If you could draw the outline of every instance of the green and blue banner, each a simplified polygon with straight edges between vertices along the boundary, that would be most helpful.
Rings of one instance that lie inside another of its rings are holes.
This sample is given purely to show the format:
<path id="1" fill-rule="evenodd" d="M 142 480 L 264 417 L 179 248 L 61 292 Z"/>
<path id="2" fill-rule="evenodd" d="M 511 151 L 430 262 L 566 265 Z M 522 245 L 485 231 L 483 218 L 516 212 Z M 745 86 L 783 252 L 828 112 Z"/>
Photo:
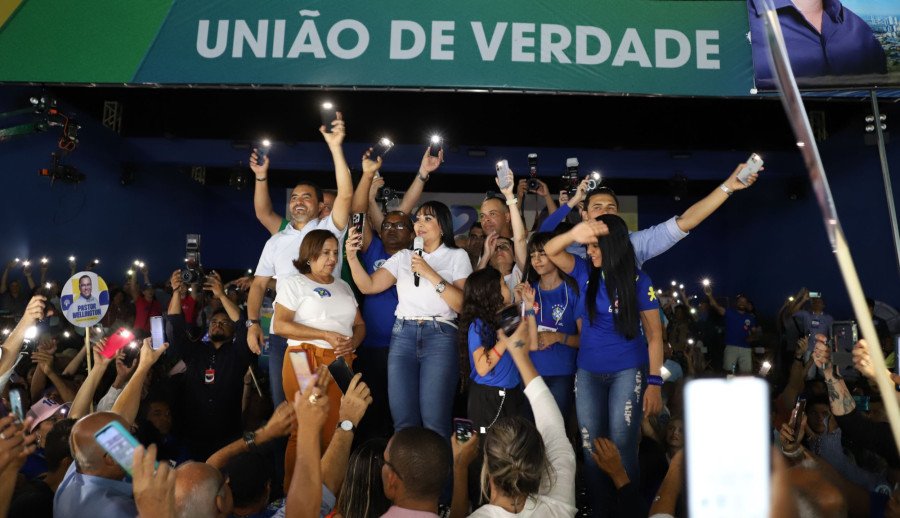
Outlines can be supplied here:
<path id="1" fill-rule="evenodd" d="M 33 82 L 114 84 L 319 86 L 329 87 L 503 89 L 515 90 L 721 96 L 747 96 L 754 84 L 745 0 L 457 0 L 453 2 L 277 0 L 158 0 L 61 2 L 57 0 L 5 0 L 0 12 L 0 82 Z"/>

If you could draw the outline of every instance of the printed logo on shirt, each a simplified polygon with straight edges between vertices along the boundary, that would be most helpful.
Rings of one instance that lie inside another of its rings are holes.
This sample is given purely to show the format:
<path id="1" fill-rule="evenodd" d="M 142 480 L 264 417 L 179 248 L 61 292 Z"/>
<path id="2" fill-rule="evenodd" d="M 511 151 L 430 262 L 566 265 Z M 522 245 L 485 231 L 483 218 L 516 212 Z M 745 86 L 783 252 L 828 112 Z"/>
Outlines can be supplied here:
<path id="1" fill-rule="evenodd" d="M 372 270 L 373 272 L 380 268 L 386 261 L 385 259 L 380 259 L 376 261 L 373 264 Z"/>
<path id="2" fill-rule="evenodd" d="M 751 321 L 750 319 L 746 319 L 744 322 L 744 330 L 748 332 L 751 326 Z"/>
<path id="3" fill-rule="evenodd" d="M 650 286 L 647 294 L 649 298 L 649 301 L 653 301 L 657 299 L 657 294 L 653 286 Z"/>
<path id="4" fill-rule="evenodd" d="M 318 287 L 312 290 L 320 296 L 320 298 L 324 298 L 331 297 L 331 293 L 326 289 L 324 288 Z"/>
<path id="5" fill-rule="evenodd" d="M 557 323 L 563 318 L 565 307 L 558 304 L 553 306 L 551 311 L 552 317 Z"/>
<path id="6" fill-rule="evenodd" d="M 820 325 L 820 321 L 816 319 L 812 319 L 814 320 L 811 320 L 811 326 L 815 327 Z"/>

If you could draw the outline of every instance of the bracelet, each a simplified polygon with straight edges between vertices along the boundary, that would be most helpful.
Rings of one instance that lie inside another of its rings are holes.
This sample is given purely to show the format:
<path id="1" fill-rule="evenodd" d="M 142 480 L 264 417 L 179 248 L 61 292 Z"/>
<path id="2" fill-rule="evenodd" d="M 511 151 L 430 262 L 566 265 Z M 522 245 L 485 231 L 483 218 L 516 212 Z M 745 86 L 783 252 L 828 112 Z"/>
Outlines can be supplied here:
<path id="1" fill-rule="evenodd" d="M 531 308 L 524 311 L 524 316 L 528 317 L 532 317 L 536 314 L 533 308 Z"/>
<path id="2" fill-rule="evenodd" d="M 792 452 L 787 452 L 782 445 L 781 450 L 782 454 L 789 458 L 794 459 L 798 458 L 803 456 L 803 452 L 801 448 L 799 448 L 796 450 Z"/>
<path id="3" fill-rule="evenodd" d="M 423 183 L 427 183 L 428 179 L 429 181 L 430 176 L 423 176 L 421 172 L 417 172 L 417 178 L 423 182 Z"/>
<path id="4" fill-rule="evenodd" d="M 516 205 L 518 202 L 517 198 L 514 197 L 506 201 L 506 204 L 509 206 Z"/>
<path id="5" fill-rule="evenodd" d="M 267 177 L 263 177 L 261 178 L 257 177 L 256 180 L 258 182 L 263 182 L 267 180 Z"/>
<path id="6" fill-rule="evenodd" d="M 734 192 L 733 190 L 728 187 L 725 183 L 722 183 L 719 188 L 725 193 L 729 196 L 731 196 Z"/>
<path id="7" fill-rule="evenodd" d="M 648 385 L 662 386 L 664 383 L 664 381 L 662 377 L 657 375 L 649 375 L 647 376 L 648 380 Z"/>
<path id="8" fill-rule="evenodd" d="M 505 352 L 506 351 L 497 352 L 495 347 L 490 350 L 493 351 L 497 356 L 498 361 L 503 355 Z"/>

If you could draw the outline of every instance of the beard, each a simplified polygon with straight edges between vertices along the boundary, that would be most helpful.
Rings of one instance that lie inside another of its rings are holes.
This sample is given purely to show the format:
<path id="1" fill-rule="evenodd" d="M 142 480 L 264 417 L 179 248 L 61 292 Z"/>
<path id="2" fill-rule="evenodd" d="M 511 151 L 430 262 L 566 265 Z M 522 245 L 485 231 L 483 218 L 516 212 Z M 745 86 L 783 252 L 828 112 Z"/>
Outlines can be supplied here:
<path id="1" fill-rule="evenodd" d="M 218 333 L 212 334 L 209 335 L 210 340 L 214 342 L 218 342 L 227 341 L 230 337 L 229 335 L 219 332 Z"/>

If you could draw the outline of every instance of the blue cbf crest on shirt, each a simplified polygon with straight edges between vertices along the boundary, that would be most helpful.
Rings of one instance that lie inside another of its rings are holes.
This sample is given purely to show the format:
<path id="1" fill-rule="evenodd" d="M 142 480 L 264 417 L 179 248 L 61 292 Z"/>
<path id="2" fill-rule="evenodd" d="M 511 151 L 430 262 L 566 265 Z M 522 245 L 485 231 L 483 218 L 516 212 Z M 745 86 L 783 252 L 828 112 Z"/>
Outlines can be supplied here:
<path id="1" fill-rule="evenodd" d="M 321 298 L 324 298 L 331 297 L 331 293 L 326 289 L 324 288 L 318 287 L 313 289 L 313 291 L 318 294 Z"/>
<path id="2" fill-rule="evenodd" d="M 566 308 L 561 305 L 557 304 L 552 307 L 552 317 L 557 323 L 562 320 Z"/>

